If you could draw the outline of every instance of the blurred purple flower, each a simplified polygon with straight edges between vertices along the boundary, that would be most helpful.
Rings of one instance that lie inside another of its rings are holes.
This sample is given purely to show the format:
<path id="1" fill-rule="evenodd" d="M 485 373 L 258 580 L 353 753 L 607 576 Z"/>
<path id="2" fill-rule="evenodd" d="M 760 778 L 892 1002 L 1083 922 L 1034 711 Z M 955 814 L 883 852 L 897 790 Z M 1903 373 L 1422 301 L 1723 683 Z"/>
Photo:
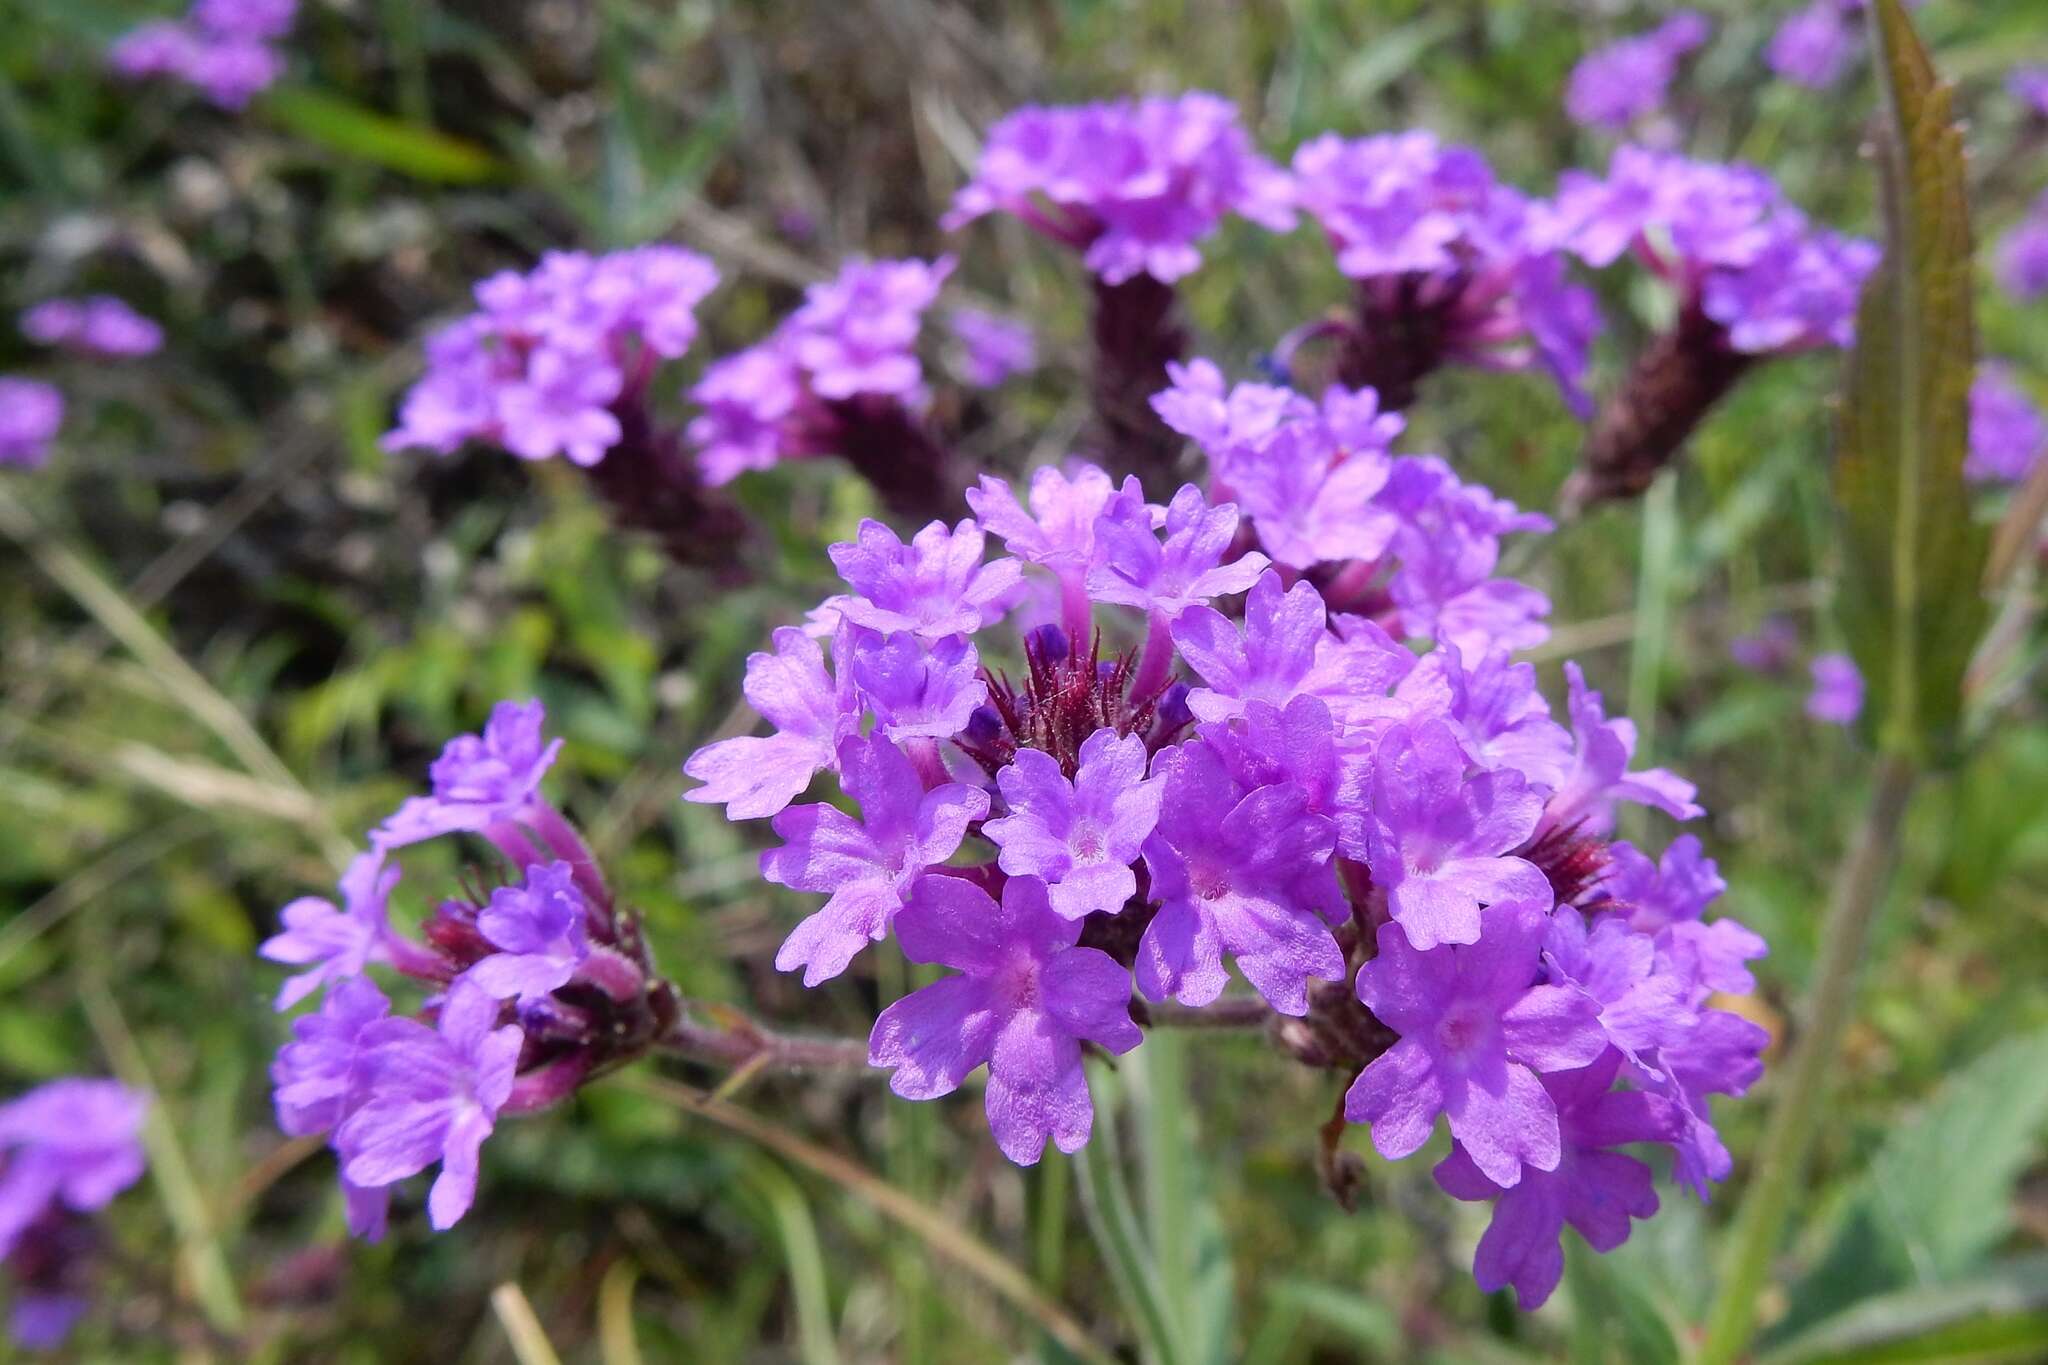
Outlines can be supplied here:
<path id="1" fill-rule="evenodd" d="M 279 914 L 284 929 L 261 944 L 258 954 L 271 961 L 308 968 L 284 982 L 275 1000 L 276 1010 L 287 1010 L 321 988 L 359 976 L 370 962 L 388 959 L 388 900 L 401 875 L 398 867 L 385 867 L 386 849 L 375 847 L 356 856 L 341 877 L 342 908 L 323 898 L 303 897 L 286 904 Z"/>
<path id="2" fill-rule="evenodd" d="M 1864 680 L 1853 660 L 1844 653 L 1827 653 L 1815 657 L 1811 664 L 1812 689 L 1805 703 L 1806 714 L 1822 723 L 1841 726 L 1852 725 L 1861 713 L 1865 696 Z"/>
<path id="3" fill-rule="evenodd" d="M 1037 359 L 1034 333 L 1029 325 L 1012 321 L 978 309 L 962 308 L 954 311 L 949 318 L 952 333 L 962 349 L 961 368 L 965 382 L 976 388 L 995 388 L 1013 376 L 1033 370 Z"/>
<path id="4" fill-rule="evenodd" d="M 362 1035 L 366 1026 L 389 1015 L 390 1001 L 368 976 L 354 976 L 337 983 L 327 994 L 319 1010 L 299 1017 L 292 1022 L 293 1041 L 282 1046 L 270 1069 L 278 1127 L 289 1136 L 311 1136 L 333 1129 L 345 1115 L 347 1100 L 353 1088 Z"/>
<path id="5" fill-rule="evenodd" d="M 42 345 L 66 347 L 87 354 L 109 357 L 136 357 L 150 354 L 161 348 L 163 329 L 116 297 L 101 295 L 80 299 L 52 299 L 32 307 L 22 315 L 19 326 L 24 336 Z"/>
<path id="6" fill-rule="evenodd" d="M 1226 213 L 1235 213 L 1278 232 L 1293 227 L 1291 184 L 1286 174 L 1257 154 L 1231 103 L 1212 94 L 1193 92 L 1174 97 L 1155 97 L 1055 108 L 1028 106 L 1015 111 L 991 127 L 973 177 L 957 194 L 941 225 L 951 231 L 991 212 L 1008 212 L 1049 237 L 1083 251 L 1086 266 L 1106 284 L 1117 285 L 1143 273 L 1169 285 L 1201 264 L 1195 244 L 1208 235 Z"/>
<path id="7" fill-rule="evenodd" d="M 454 831 L 484 832 L 494 825 L 530 820 L 539 801 L 539 784 L 561 749 L 562 740 L 544 741 L 545 710 L 538 699 L 522 703 L 507 700 L 496 703 L 481 735 L 461 735 L 449 741 L 430 769 L 433 795 L 409 798 L 371 836 L 372 846 L 388 851 Z"/>
<path id="8" fill-rule="evenodd" d="M 1860 49 L 1861 35 L 1854 9 L 1838 0 L 1811 0 L 1780 23 L 1766 50 L 1765 59 L 1771 70 L 1784 79 L 1812 89 L 1824 89 L 1838 81 Z"/>
<path id="9" fill-rule="evenodd" d="M 436 1029 L 411 1018 L 386 1018 L 365 1024 L 359 1036 L 362 1099 L 340 1124 L 334 1139 L 346 1183 L 367 1191 L 387 1187 L 439 1161 L 442 1169 L 429 1194 L 429 1223 L 439 1232 L 459 1221 L 475 1200 L 480 1150 L 510 1092 L 525 1036 L 517 1025 L 496 1027 L 500 1004 L 472 982 L 457 980 L 443 999 Z"/>
<path id="10" fill-rule="evenodd" d="M 914 351 L 924 311 L 936 300 L 941 285 L 955 265 L 950 256 L 931 263 L 909 260 L 847 262 L 834 279 L 807 288 L 804 303 L 785 324 L 789 352 L 807 375 L 812 391 L 824 399 L 845 399 L 860 394 L 880 394 L 908 400 L 922 386 L 922 371 Z"/>
<path id="11" fill-rule="evenodd" d="M 2034 117 L 2048 118 L 2048 66 L 2036 65 L 2016 68 L 2007 77 L 2006 88 L 2011 95 L 2022 103 Z"/>
<path id="12" fill-rule="evenodd" d="M 1998 248 L 1997 269 L 1998 277 L 2008 291 L 2020 299 L 2033 299 L 2048 293 L 2048 190 L 2033 202 L 2025 217 L 2004 235 Z"/>
<path id="13" fill-rule="evenodd" d="M 2025 479 L 2048 444 L 2048 423 L 2009 367 L 1995 363 L 1981 364 L 1970 391 L 1970 441 L 1964 474 L 1973 481 L 2018 482 Z"/>
<path id="14" fill-rule="evenodd" d="M 1730 654 L 1738 665 L 1753 672 L 1770 674 L 1781 672 L 1789 666 L 1799 647 L 1798 630 L 1790 620 L 1782 616 L 1769 616 L 1759 623 L 1756 629 L 1730 642 Z"/>
<path id="15" fill-rule="evenodd" d="M 56 388 L 40 382 L 0 374 L 0 467 L 38 468 L 47 460 L 50 446 L 62 424 L 65 408 L 63 398 Z"/>
<path id="16" fill-rule="evenodd" d="M 114 1080 L 68 1077 L 45 1083 L 0 1106 L 0 1236 L 0 1262 L 7 1259 L 29 1226 L 59 1207 L 83 1214 L 101 1208 L 140 1177 L 146 1165 L 139 1133 L 149 1103 L 145 1096 Z"/>
<path id="17" fill-rule="evenodd" d="M 1622 129 L 1635 119 L 1659 108 L 1681 58 L 1707 42 L 1712 24 L 1697 11 L 1683 10 L 1668 18 L 1654 30 L 1617 41 L 1584 56 L 1570 73 L 1565 96 L 1566 109 L 1575 122 L 1590 127 Z"/>
<path id="18" fill-rule="evenodd" d="M 1062 1152 L 1075 1152 L 1088 1141 L 1093 1117 L 1079 1045 L 1088 1040 L 1117 1055 L 1138 1046 L 1142 1034 L 1129 1017 L 1130 973 L 1104 952 L 1075 946 L 1082 925 L 1053 911 L 1044 884 L 1035 877 L 1010 876 L 999 905 L 981 888 L 963 879 L 939 876 L 897 921 L 905 956 L 914 962 L 948 965 L 960 972 L 916 991 L 882 1010 L 870 1036 L 870 1063 L 892 1069 L 891 1089 L 906 1098 L 927 1099 L 954 1092 L 970 1072 L 985 1062 L 989 1071 L 985 1105 L 991 1129 L 1003 1153 L 1022 1166 L 1037 1162 L 1049 1138 Z"/>

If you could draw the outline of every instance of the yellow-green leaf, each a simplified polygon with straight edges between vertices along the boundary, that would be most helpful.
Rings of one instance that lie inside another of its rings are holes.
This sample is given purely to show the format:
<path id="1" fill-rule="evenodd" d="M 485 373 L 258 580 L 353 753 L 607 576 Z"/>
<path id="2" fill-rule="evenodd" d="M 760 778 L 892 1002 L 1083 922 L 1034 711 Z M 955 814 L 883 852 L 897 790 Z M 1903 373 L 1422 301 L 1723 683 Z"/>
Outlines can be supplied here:
<path id="1" fill-rule="evenodd" d="M 1951 113 L 1951 88 L 1941 83 L 1899 0 L 1879 0 L 1868 9 L 1886 107 L 1879 139 L 1886 238 L 1885 257 L 1864 288 L 1849 371 L 1834 484 L 1843 522 L 1844 556 L 1838 608 L 1851 648 L 1868 684 L 1867 716 L 1881 750 L 1923 762 L 1939 757 L 1952 741 L 1961 709 L 1963 676 L 1987 615 L 1980 589 L 1988 546 L 1986 531 L 1972 520 L 1963 476 L 1974 349 L 1971 249 L 1962 140 Z"/>
<path id="2" fill-rule="evenodd" d="M 423 181 L 452 184 L 471 184 L 502 178 L 507 166 L 483 146 L 422 125 L 395 118 L 333 95 L 303 87 L 276 87 L 265 96 L 261 107 L 270 118 L 299 137 L 352 159 L 371 163 Z"/>

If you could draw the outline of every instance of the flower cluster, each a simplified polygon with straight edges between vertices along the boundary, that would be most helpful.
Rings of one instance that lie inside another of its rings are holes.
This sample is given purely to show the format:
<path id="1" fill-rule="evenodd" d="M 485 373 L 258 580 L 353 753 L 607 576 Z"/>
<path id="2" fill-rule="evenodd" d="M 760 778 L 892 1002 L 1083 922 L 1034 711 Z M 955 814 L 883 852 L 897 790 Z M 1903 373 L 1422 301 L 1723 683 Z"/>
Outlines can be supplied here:
<path id="1" fill-rule="evenodd" d="M 840 452 L 859 464 L 876 426 L 905 426 L 908 412 L 924 403 L 924 375 L 916 350 L 924 317 L 954 266 L 950 257 L 929 263 L 917 260 L 851 261 L 832 279 L 808 287 L 803 303 L 761 343 L 710 364 L 689 395 L 703 410 L 686 429 L 707 482 L 721 485 L 745 471 L 768 468 L 786 459 Z"/>
<path id="2" fill-rule="evenodd" d="M 1658 109 L 1682 59 L 1705 43 L 1713 30 L 1710 21 L 1695 10 L 1680 10 L 1652 31 L 1626 38 L 1587 54 L 1571 71 L 1565 93 L 1565 108 L 1574 121 L 1584 126 L 1616 130 L 1625 128 L 1633 121 Z"/>
<path id="3" fill-rule="evenodd" d="M 1821 723 L 1840 726 L 1851 726 L 1861 714 L 1865 698 L 1865 682 L 1853 659 L 1842 653 L 1825 653 L 1815 657 L 1810 664 L 1811 690 L 1805 704 L 1807 716 Z"/>
<path id="4" fill-rule="evenodd" d="M 73 1077 L 50 1081 L 0 1106 L 0 1258 L 14 1284 L 9 1333 L 25 1349 L 53 1349 L 61 1344 L 88 1303 L 94 1233 L 84 1216 L 102 1208 L 140 1177 L 146 1165 L 139 1134 L 147 1106 L 147 1098 L 112 1080 Z"/>
<path id="5" fill-rule="evenodd" d="M 1997 259 L 1998 276 L 2006 289 L 2020 299 L 2034 299 L 2048 293 L 2048 191 L 2044 191 L 2034 202 L 2021 222 L 2008 231 L 2000 243 Z"/>
<path id="6" fill-rule="evenodd" d="M 261 945 L 264 958 L 303 969 L 285 982 L 277 999 L 281 1011 L 321 992 L 319 1009 L 298 1018 L 271 1068 L 279 1126 L 293 1136 L 327 1135 L 339 1158 L 349 1226 L 359 1237 L 378 1238 L 385 1227 L 390 1186 L 438 1162 L 441 1169 L 427 1200 L 431 1224 L 443 1230 L 461 1218 L 475 1198 L 480 1148 L 500 1116 L 534 1111 L 562 1099 L 601 1068 L 642 1051 L 663 1025 L 670 998 L 653 978 L 637 922 L 619 910 L 579 832 L 539 791 L 561 743 L 544 741 L 542 705 L 506 702 L 495 708 L 483 733 L 451 740 L 431 769 L 432 795 L 411 798 L 376 830 L 340 880 L 341 904 L 305 897 L 282 908 L 282 931 Z M 395 933 L 388 913 L 403 848 L 453 833 L 475 835 L 502 859 L 484 884 L 438 902 L 418 941 Z M 418 1018 L 400 1015 L 366 970 L 375 963 L 422 983 L 433 992 Z"/>
<path id="7" fill-rule="evenodd" d="M 1813 224 L 1763 172 L 1747 166 L 1705 163 L 1632 145 L 1615 151 L 1604 179 L 1573 171 L 1564 177 L 1555 203 L 1556 229 L 1570 249 L 1594 267 L 1607 266 L 1630 252 L 1679 292 L 1682 312 L 1698 311 L 1725 335 L 1725 346 L 1743 355 L 1776 354 L 1828 344 L 1847 345 L 1851 339 L 1858 291 L 1880 254 L 1873 243 L 1844 237 Z"/>
<path id="8" fill-rule="evenodd" d="M 1197 244 L 1230 212 L 1280 232 L 1293 227 L 1292 188 L 1286 175 L 1256 152 L 1233 104 L 1212 94 L 1193 92 L 1174 97 L 1152 97 L 1064 107 L 1025 107 L 1008 115 L 990 130 L 972 180 L 959 191 L 941 225 L 951 231 L 997 210 L 1013 215 L 1045 235 L 1083 252 L 1086 266 L 1106 284 L 1119 284 L 1143 274 L 1169 284 L 1200 266 Z"/>
<path id="9" fill-rule="evenodd" d="M 163 330 L 159 324 L 142 315 L 118 298 L 102 294 L 79 299 L 51 299 L 28 309 L 20 319 L 20 330 L 28 339 L 44 346 L 60 347 L 86 355 L 110 358 L 130 358 L 152 354 L 162 346 Z"/>
<path id="10" fill-rule="evenodd" d="M 118 74 L 133 79 L 165 75 L 200 89 L 216 106 L 237 111 L 281 77 L 286 62 L 276 43 L 290 31 L 296 17 L 297 0 L 195 0 L 184 20 L 148 22 L 118 39 L 108 53 L 108 62 Z"/>
<path id="11" fill-rule="evenodd" d="M 1035 337 L 1029 325 L 1011 321 L 979 309 L 965 308 L 956 309 L 947 321 L 960 349 L 959 373 L 964 381 L 975 388 L 994 388 L 1015 375 L 1030 371 L 1038 362 Z"/>
<path id="12" fill-rule="evenodd" d="M 2048 424 L 2010 368 L 1992 362 L 1981 366 L 1973 382 L 1969 399 L 1970 440 L 1964 471 L 1966 478 L 1979 482 L 2018 482 L 2025 478 L 2048 445 Z"/>
<path id="13" fill-rule="evenodd" d="M 11 466 L 38 468 L 47 460 L 50 446 L 62 425 L 65 409 L 63 397 L 57 389 L 43 382 L 0 374 L 0 468 Z"/>
<path id="14" fill-rule="evenodd" d="M 1770 69 L 1783 79 L 1813 89 L 1826 89 L 1842 77 L 1860 49 L 1859 19 L 1861 0 L 1811 0 L 1780 23 L 1764 53 Z"/>
<path id="15" fill-rule="evenodd" d="M 2036 118 L 2048 118 L 2048 66 L 2035 65 L 2015 69 L 2009 73 L 2006 84 L 2007 91 L 2023 104 L 2028 112 Z"/>
<path id="16" fill-rule="evenodd" d="M 1590 293 L 1564 280 L 1565 263 L 1542 205 L 1496 179 L 1482 156 L 1471 148 L 1443 145 L 1429 132 L 1419 130 L 1354 139 L 1324 134 L 1297 148 L 1292 165 L 1300 206 L 1322 226 L 1344 275 L 1358 282 L 1358 321 L 1348 334 L 1338 372 L 1348 384 L 1375 387 L 1390 407 L 1406 407 L 1416 378 L 1445 361 L 1509 370 L 1539 365 L 1550 373 L 1575 411 L 1589 410 L 1582 380 L 1599 317 Z"/>
<path id="17" fill-rule="evenodd" d="M 683 355 L 697 335 L 696 306 L 717 285 L 718 273 L 706 258 L 680 247 L 648 246 L 597 256 L 579 252 L 550 252 L 531 272 L 504 271 L 476 284 L 478 311 L 436 332 L 427 342 L 428 372 L 405 397 L 398 427 L 385 438 L 387 449 L 424 448 L 447 455 L 469 441 L 487 441 L 527 460 L 564 456 L 582 466 L 596 465 L 623 437 L 615 405 L 644 390 L 658 362 Z"/>
<path id="18" fill-rule="evenodd" d="M 1513 1283 L 1531 1306 L 1555 1286 L 1565 1222 L 1604 1251 L 1656 1206 L 1646 1165 L 1610 1149 L 1637 1141 L 1669 1146 L 1680 1182 L 1703 1194 L 1731 1165 L 1710 1123 L 1709 1096 L 1741 1093 L 1758 1077 L 1765 1034 L 1707 999 L 1754 988 L 1745 965 L 1764 944 L 1733 921 L 1702 918 L 1722 884 L 1695 839 L 1676 840 L 1660 862 L 1609 836 L 1617 802 L 1643 803 L 1681 821 L 1701 814 L 1691 784 L 1661 769 L 1632 770 L 1636 734 L 1569 665 L 1567 723 L 1559 723 L 1513 649 L 1542 638 L 1542 595 L 1494 574 L 1501 535 L 1544 525 L 1454 475 L 1440 459 L 1388 453 L 1400 426 L 1367 391 L 1331 390 L 1319 402 L 1273 385 L 1228 385 L 1212 364 L 1186 366 L 1158 407 L 1212 459 L 1212 495 L 1185 485 L 1162 507 L 1092 465 L 1037 471 L 1025 497 L 991 476 L 968 494 L 973 519 L 928 525 L 907 543 L 874 521 L 831 552 L 846 588 L 748 662 L 744 695 L 775 733 L 718 740 L 688 760 L 689 800 L 724 805 L 731 820 L 769 819 L 778 842 L 760 860 L 767 881 L 826 899 L 789 934 L 775 961 L 814 986 L 844 974 L 866 948 L 893 936 L 907 957 L 951 972 L 880 1011 L 868 1055 L 906 1098 L 944 1096 L 986 1066 L 985 1109 L 997 1146 L 1020 1164 L 1086 1143 L 1092 1120 L 1082 1046 L 1127 1052 L 1161 1011 L 1215 1006 L 1235 971 L 1284 1023 L 1275 1038 L 1301 1061 L 1359 1072 L 1346 1109 L 1390 1158 L 1417 1151 L 1444 1116 L 1456 1145 L 1438 1177 L 1454 1196 L 1498 1201 L 1476 1268 L 1487 1288 Z M 1264 468 L 1292 462 L 1310 471 L 1270 501 Z M 800 800 L 828 772 L 849 804 Z"/>

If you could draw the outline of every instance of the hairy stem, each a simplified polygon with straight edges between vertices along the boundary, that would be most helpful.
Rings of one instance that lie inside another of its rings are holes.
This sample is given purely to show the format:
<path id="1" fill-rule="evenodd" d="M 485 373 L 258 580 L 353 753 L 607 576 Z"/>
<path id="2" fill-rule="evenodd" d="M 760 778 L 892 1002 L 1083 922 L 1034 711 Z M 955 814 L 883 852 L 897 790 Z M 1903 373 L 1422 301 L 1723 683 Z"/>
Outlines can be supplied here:
<path id="1" fill-rule="evenodd" d="M 1870 927 L 1889 887 L 1899 830 L 1918 776 L 1917 767 L 1907 758 L 1891 754 L 1880 761 L 1876 784 L 1857 835 L 1837 873 L 1834 894 L 1823 929 L 1817 981 L 1778 1084 L 1778 1094 L 1752 1181 L 1739 1212 L 1698 1361 L 1703 1365 L 1732 1365 L 1746 1350 L 1754 1328 L 1759 1298 L 1802 1181 L 1827 1098 L 1827 1083 L 1836 1064 Z"/>

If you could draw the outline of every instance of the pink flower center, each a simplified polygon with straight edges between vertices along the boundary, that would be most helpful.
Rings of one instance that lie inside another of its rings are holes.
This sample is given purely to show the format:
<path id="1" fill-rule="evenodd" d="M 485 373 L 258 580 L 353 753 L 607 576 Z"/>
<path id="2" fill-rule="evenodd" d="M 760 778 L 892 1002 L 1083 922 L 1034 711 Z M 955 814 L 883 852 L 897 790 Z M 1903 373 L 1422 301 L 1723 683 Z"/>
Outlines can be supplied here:
<path id="1" fill-rule="evenodd" d="M 1471 1051 L 1489 1032 L 1490 1022 L 1487 1011 L 1481 1006 L 1471 1003 L 1459 1003 L 1448 1009 L 1437 1024 L 1437 1038 L 1440 1045 L 1446 1052 L 1461 1054 Z"/>
<path id="2" fill-rule="evenodd" d="M 1188 864 L 1188 876 L 1191 889 L 1197 898 L 1206 901 L 1220 900 L 1230 892 L 1231 884 L 1226 867 L 1219 862 L 1207 859 L 1195 859 Z"/>

